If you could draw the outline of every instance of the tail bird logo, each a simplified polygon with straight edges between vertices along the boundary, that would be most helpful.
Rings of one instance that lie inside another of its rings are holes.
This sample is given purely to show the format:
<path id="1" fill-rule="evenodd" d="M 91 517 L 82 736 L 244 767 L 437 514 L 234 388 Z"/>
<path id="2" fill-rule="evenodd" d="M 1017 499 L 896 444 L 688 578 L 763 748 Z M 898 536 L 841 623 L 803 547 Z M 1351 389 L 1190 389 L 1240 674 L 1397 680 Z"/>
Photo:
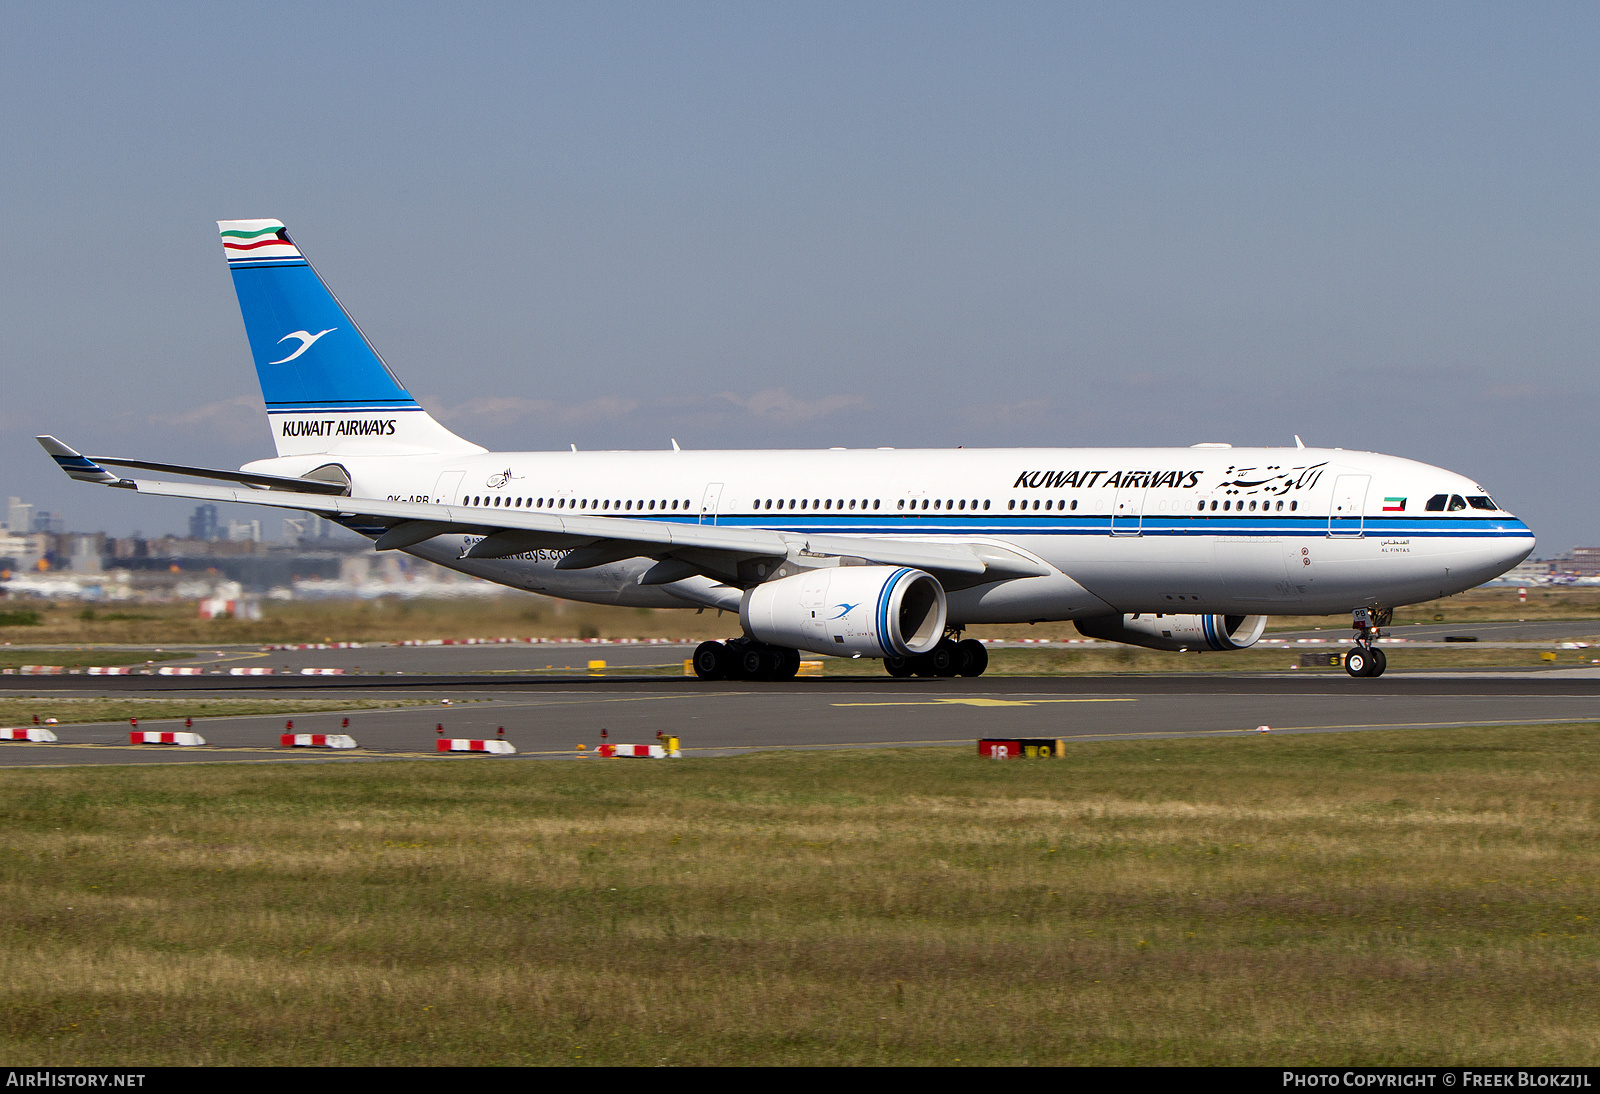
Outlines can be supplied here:
<path id="1" fill-rule="evenodd" d="M 329 328 L 314 335 L 304 330 L 289 333 L 278 340 L 279 345 L 292 338 L 301 340 L 301 345 L 295 351 L 285 358 L 268 363 L 274 365 L 290 362 L 302 355 L 318 340 L 327 334 L 339 328 Z"/>

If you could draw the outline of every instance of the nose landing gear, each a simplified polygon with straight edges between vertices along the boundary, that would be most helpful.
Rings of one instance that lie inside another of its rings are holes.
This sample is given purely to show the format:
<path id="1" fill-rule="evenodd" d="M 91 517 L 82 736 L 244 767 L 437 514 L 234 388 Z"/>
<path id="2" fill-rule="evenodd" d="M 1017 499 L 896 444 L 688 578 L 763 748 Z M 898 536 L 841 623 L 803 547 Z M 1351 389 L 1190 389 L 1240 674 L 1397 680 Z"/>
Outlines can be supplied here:
<path id="1" fill-rule="evenodd" d="M 1381 627 L 1387 625 L 1392 618 L 1392 609 L 1363 609 L 1354 609 L 1352 626 L 1356 632 L 1355 645 L 1345 656 L 1344 663 L 1346 672 L 1353 677 L 1380 677 L 1386 669 L 1386 656 L 1383 650 L 1375 647 L 1373 643 L 1381 636 Z"/>

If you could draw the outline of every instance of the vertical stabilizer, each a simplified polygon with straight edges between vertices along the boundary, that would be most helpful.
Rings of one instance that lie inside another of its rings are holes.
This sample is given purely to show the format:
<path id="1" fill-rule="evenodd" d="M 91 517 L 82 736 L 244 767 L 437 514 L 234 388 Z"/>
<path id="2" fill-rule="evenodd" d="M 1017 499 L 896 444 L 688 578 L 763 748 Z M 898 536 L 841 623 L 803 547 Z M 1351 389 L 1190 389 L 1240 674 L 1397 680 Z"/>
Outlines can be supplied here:
<path id="1" fill-rule="evenodd" d="M 280 220 L 264 219 L 218 222 L 279 456 L 319 453 L 360 455 L 484 451 L 445 429 L 421 408 L 395 377 L 295 245 Z"/>

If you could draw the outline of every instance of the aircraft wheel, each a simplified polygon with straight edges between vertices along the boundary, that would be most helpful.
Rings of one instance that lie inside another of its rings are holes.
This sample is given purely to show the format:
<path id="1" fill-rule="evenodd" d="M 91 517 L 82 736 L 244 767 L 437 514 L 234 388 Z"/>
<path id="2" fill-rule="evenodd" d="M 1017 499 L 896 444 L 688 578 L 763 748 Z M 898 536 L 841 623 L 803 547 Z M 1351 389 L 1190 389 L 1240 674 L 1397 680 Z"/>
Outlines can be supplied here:
<path id="1" fill-rule="evenodd" d="M 771 678 L 778 680 L 786 680 L 795 678 L 799 671 L 801 660 L 801 654 L 797 649 L 785 648 L 775 649 L 775 670 Z"/>
<path id="2" fill-rule="evenodd" d="M 955 675 L 954 644 L 947 641 L 941 641 L 933 650 L 912 659 L 913 670 L 919 677 L 946 677 Z"/>
<path id="3" fill-rule="evenodd" d="M 899 678 L 907 678 L 914 674 L 913 658 L 892 656 L 884 658 L 883 664 L 889 675 Z"/>
<path id="4" fill-rule="evenodd" d="M 721 642 L 707 641 L 699 645 L 694 652 L 692 663 L 697 678 L 711 680 L 724 679 L 728 675 L 729 661 L 728 650 Z"/>
<path id="5" fill-rule="evenodd" d="M 1372 667 L 1369 675 L 1373 677 L 1377 677 L 1382 675 L 1386 669 L 1386 655 L 1384 651 L 1374 647 L 1371 651 Z"/>
<path id="6" fill-rule="evenodd" d="M 1348 651 L 1345 657 L 1345 670 L 1351 677 L 1365 677 L 1371 675 L 1374 663 L 1374 659 L 1370 657 L 1368 651 L 1358 646 Z"/>
<path id="7" fill-rule="evenodd" d="M 966 639 L 957 643 L 955 649 L 957 674 L 967 677 L 980 676 L 986 670 L 988 662 L 987 650 L 983 643 L 974 639 Z"/>
<path id="8" fill-rule="evenodd" d="M 746 679 L 763 680 L 771 677 L 774 659 L 769 651 L 760 646 L 750 645 L 737 657 L 741 676 Z"/>

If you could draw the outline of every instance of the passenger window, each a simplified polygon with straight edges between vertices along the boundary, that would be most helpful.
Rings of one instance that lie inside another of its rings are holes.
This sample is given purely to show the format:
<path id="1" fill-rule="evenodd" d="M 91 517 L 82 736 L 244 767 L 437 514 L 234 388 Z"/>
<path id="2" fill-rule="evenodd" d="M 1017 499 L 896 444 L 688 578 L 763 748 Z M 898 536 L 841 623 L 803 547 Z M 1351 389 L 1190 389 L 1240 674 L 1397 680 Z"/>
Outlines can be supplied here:
<path id="1" fill-rule="evenodd" d="M 1468 496 L 1467 500 L 1471 507 L 1475 509 L 1493 511 L 1497 508 L 1492 499 L 1486 496 Z"/>
<path id="2" fill-rule="evenodd" d="M 1458 495 L 1452 495 L 1449 502 L 1448 511 L 1453 512 L 1465 509 L 1467 505 L 1464 499 Z"/>
<path id="3" fill-rule="evenodd" d="M 1070 508 L 1075 511 L 1078 505 L 1078 502 L 1075 498 L 1071 503 Z"/>
<path id="4" fill-rule="evenodd" d="M 1425 507 L 1426 511 L 1441 512 L 1445 510 L 1448 496 L 1444 494 L 1436 494 L 1428 500 Z"/>
<path id="5" fill-rule="evenodd" d="M 990 500 L 984 499 L 982 508 L 985 511 L 989 510 L 990 506 Z"/>
<path id="6" fill-rule="evenodd" d="M 872 507 L 875 511 L 879 509 L 880 503 L 880 499 L 874 499 Z"/>
<path id="7" fill-rule="evenodd" d="M 1015 510 L 1016 506 L 1016 499 L 1011 499 L 1008 504 L 1008 510 Z"/>
<path id="8" fill-rule="evenodd" d="M 905 502 L 904 499 L 900 499 L 897 504 L 897 510 L 904 510 L 905 506 Z"/>
<path id="9" fill-rule="evenodd" d="M 1290 506 L 1290 510 L 1293 511 L 1297 510 L 1298 505 L 1298 501 L 1291 501 Z"/>

